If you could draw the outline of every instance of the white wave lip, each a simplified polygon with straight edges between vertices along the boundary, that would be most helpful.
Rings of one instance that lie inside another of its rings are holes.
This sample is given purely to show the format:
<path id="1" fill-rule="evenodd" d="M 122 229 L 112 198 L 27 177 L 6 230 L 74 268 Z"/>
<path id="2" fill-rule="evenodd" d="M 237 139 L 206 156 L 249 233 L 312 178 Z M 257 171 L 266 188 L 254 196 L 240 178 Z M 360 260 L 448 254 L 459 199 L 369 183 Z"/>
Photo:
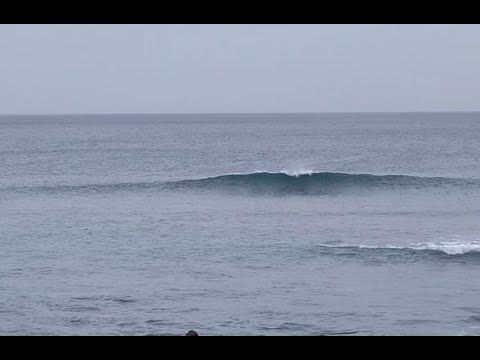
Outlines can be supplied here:
<path id="1" fill-rule="evenodd" d="M 449 255 L 461 255 L 474 252 L 480 252 L 480 242 L 470 242 L 466 243 L 458 242 L 444 242 L 440 243 L 435 243 L 417 244 L 413 249 L 423 250 L 427 250 L 440 251 L 445 253 Z"/>
<path id="2" fill-rule="evenodd" d="M 379 245 L 378 246 L 372 245 L 365 245 L 353 246 L 362 249 L 397 249 L 401 250 L 410 249 L 422 251 L 426 250 L 443 252 L 449 255 L 463 255 L 469 253 L 475 253 L 480 252 L 480 242 L 476 241 L 471 242 L 450 242 L 428 243 L 424 243 L 414 244 L 409 246 Z M 353 247 L 350 245 L 345 245 L 343 246 L 336 246 L 339 247 Z M 334 247 L 332 246 L 326 246 L 329 247 Z"/>
<path id="3" fill-rule="evenodd" d="M 315 172 L 313 170 L 307 169 L 301 169 L 297 170 L 283 170 L 280 172 L 289 176 L 295 177 L 299 177 L 303 175 L 311 175 Z"/>

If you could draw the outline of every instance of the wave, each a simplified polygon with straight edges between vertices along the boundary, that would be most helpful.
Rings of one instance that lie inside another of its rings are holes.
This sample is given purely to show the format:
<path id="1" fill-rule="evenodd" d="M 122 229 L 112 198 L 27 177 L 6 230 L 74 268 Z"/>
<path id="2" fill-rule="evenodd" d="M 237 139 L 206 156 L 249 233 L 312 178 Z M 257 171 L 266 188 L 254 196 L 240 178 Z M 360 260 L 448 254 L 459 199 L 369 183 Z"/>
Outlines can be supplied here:
<path id="1" fill-rule="evenodd" d="M 470 254 L 480 254 L 480 242 L 475 241 L 471 242 L 450 242 L 428 243 L 421 243 L 404 246 L 384 245 L 340 245 L 336 246 L 332 245 L 318 245 L 320 248 L 333 250 L 353 252 L 366 252 L 364 251 L 388 253 L 403 252 L 414 253 L 418 252 L 431 253 L 439 253 L 450 256 L 458 256 Z"/>
<path id="2" fill-rule="evenodd" d="M 436 189 L 443 187 L 453 187 L 465 189 L 473 187 L 480 190 L 480 179 L 468 179 L 433 177 L 423 177 L 403 175 L 381 175 L 320 172 L 298 172 L 294 173 L 284 172 L 277 173 L 263 172 L 244 174 L 232 174 L 195 180 L 186 180 L 173 183 L 180 188 L 207 189 L 234 191 L 240 191 L 257 194 L 288 195 L 323 195 L 350 192 L 382 190 L 409 189 L 419 190 Z"/>
<path id="3" fill-rule="evenodd" d="M 337 194 L 367 191 L 415 190 L 438 190 L 443 188 L 466 190 L 480 190 L 480 179 L 469 179 L 438 177 L 424 177 L 404 175 L 380 175 L 301 171 L 303 172 L 258 172 L 243 174 L 230 174 L 198 179 L 191 179 L 172 181 L 117 183 L 74 185 L 64 185 L 42 186 L 23 188 L 16 188 L 16 190 L 31 190 L 49 192 L 93 192 L 159 190 L 182 191 L 188 190 L 199 191 L 208 190 L 239 194 L 266 195 L 333 195 Z"/>

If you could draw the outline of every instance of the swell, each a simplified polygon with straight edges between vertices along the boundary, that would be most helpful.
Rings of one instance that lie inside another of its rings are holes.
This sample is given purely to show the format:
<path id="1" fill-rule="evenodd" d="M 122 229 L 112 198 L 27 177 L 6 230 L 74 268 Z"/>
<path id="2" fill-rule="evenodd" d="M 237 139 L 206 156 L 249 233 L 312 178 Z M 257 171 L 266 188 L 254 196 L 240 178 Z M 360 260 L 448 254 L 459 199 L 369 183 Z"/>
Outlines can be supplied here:
<path id="1" fill-rule="evenodd" d="M 433 177 L 424 177 L 401 175 L 379 175 L 338 173 L 326 172 L 291 174 L 284 173 L 257 172 L 248 174 L 234 174 L 196 180 L 186 180 L 175 183 L 181 187 L 223 189 L 238 189 L 261 193 L 318 195 L 355 190 L 362 190 L 427 189 L 433 189 L 443 187 L 480 188 L 480 179 L 468 179 Z"/>
<path id="2" fill-rule="evenodd" d="M 480 179 L 471 179 L 436 177 L 425 177 L 402 175 L 383 175 L 318 172 L 293 174 L 285 173 L 256 172 L 245 174 L 230 174 L 198 179 L 190 179 L 175 181 L 168 181 L 94 184 L 76 185 L 62 185 L 4 188 L 4 190 L 47 192 L 61 193 L 66 192 L 85 193 L 98 193 L 116 191 L 142 191 L 146 190 L 193 191 L 216 191 L 230 193 L 260 195 L 330 195 L 346 193 L 372 191 L 419 190 L 423 191 L 448 189 L 471 190 L 480 190 Z"/>

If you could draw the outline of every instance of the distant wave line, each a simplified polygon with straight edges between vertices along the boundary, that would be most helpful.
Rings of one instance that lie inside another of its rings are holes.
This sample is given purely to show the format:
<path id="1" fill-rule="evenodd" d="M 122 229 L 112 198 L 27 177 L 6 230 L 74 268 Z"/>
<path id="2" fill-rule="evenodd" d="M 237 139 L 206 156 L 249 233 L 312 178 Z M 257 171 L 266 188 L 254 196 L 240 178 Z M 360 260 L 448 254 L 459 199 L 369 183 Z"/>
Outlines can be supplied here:
<path id="1" fill-rule="evenodd" d="M 21 191 L 54 192 L 93 192 L 159 190 L 184 191 L 190 190 L 195 191 L 208 190 L 243 194 L 262 195 L 325 195 L 343 193 L 349 190 L 354 192 L 365 190 L 369 191 L 382 190 L 410 189 L 417 190 L 440 189 L 438 188 L 480 189 L 480 179 L 470 179 L 439 177 L 427 177 L 404 175 L 380 175 L 301 171 L 299 172 L 261 172 L 230 174 L 204 178 L 169 181 L 109 183 L 73 185 L 54 185 L 23 187 L 10 187 L 6 189 Z"/>

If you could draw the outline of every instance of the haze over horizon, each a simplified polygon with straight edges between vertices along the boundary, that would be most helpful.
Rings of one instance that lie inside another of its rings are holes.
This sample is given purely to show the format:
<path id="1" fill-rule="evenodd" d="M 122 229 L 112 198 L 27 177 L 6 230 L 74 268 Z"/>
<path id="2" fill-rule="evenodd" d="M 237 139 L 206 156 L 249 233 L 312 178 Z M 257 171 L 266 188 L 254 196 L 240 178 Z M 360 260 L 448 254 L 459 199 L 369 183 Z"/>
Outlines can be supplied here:
<path id="1" fill-rule="evenodd" d="M 480 72 L 479 25 L 0 25 L 0 114 L 101 114 L 276 113 L 411 112 L 479 112 Z"/>

